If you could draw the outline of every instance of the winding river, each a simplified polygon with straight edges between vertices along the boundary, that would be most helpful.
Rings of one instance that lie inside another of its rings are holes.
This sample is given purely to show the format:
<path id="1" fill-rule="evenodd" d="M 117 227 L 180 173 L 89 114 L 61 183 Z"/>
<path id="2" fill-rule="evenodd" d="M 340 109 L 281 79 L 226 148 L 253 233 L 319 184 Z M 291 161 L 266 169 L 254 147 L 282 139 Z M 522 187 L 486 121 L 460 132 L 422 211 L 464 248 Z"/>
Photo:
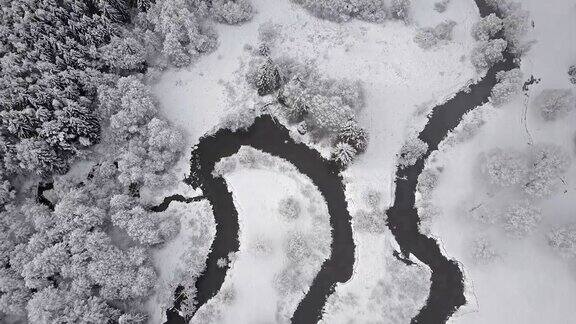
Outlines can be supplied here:
<path id="1" fill-rule="evenodd" d="M 215 165 L 220 159 L 234 154 L 245 144 L 289 161 L 302 173 L 309 177 L 325 198 L 330 216 L 330 223 L 332 230 L 331 255 L 323 264 L 306 295 L 300 302 L 292 318 L 292 323 L 316 323 L 320 318 L 326 298 L 332 293 L 337 282 L 344 282 L 351 278 L 354 261 L 354 252 L 355 248 L 349 215 L 339 168 L 331 162 L 326 160 L 316 151 L 301 143 L 297 143 L 291 138 L 287 129 L 267 115 L 257 117 L 253 124 L 247 129 L 234 132 L 226 129 L 220 130 L 213 135 L 203 137 L 193 151 L 191 161 L 191 175 L 187 182 L 193 186 L 201 188 L 206 198 L 211 202 L 216 223 L 216 235 L 206 265 L 206 269 L 196 282 L 197 293 L 196 302 L 199 308 L 217 293 L 224 281 L 227 269 L 217 267 L 218 258 L 226 258 L 229 253 L 238 251 L 238 214 L 234 206 L 232 197 L 223 178 L 211 176 Z"/>
<path id="2" fill-rule="evenodd" d="M 426 304 L 412 320 L 412 323 L 444 323 L 461 306 L 465 304 L 463 275 L 456 260 L 450 260 L 443 255 L 436 240 L 418 232 L 419 218 L 417 211 L 414 207 L 416 187 L 418 178 L 424 168 L 426 160 L 432 152 L 437 150 L 440 143 L 460 122 L 465 113 L 488 102 L 492 88 L 497 83 L 496 74 L 501 71 L 507 71 L 518 67 L 512 56 L 507 50 L 504 54 L 504 61 L 497 63 L 489 70 L 484 78 L 465 91 L 461 91 L 452 98 L 443 104 L 433 108 L 429 121 L 418 137 L 428 144 L 428 151 L 413 165 L 406 168 L 398 167 L 396 171 L 396 184 L 394 205 L 387 211 L 389 227 L 401 248 L 401 252 L 406 259 L 411 254 L 430 267 L 432 273 L 431 278 L 431 287 Z M 475 0 L 483 17 L 493 12 L 483 0 Z"/>
<path id="3" fill-rule="evenodd" d="M 284 127 L 273 120 L 270 116 L 265 115 L 257 118 L 248 129 L 236 131 L 222 129 L 212 135 L 201 138 L 198 145 L 194 147 L 191 160 L 191 175 L 186 181 L 192 186 L 201 188 L 205 198 L 211 202 L 216 223 L 216 236 L 206 263 L 206 269 L 196 283 L 197 293 L 195 300 L 198 309 L 217 294 L 225 279 L 227 268 L 219 268 L 216 261 L 239 249 L 238 232 L 238 214 L 234 206 L 233 199 L 223 178 L 211 176 L 214 166 L 220 159 L 234 154 L 245 144 L 287 160 L 293 164 L 317 186 L 327 202 L 332 229 L 331 258 L 325 261 L 306 295 L 300 302 L 292 318 L 292 323 L 316 323 L 321 317 L 323 307 L 327 298 L 334 290 L 336 283 L 350 280 L 352 273 L 355 248 L 340 171 L 335 165 L 321 157 L 319 153 L 303 144 L 295 142 Z M 492 67 L 483 79 L 458 93 L 450 100 L 433 108 L 428 123 L 418 136 L 429 145 L 428 151 L 411 167 L 396 169 L 396 184 L 394 204 L 387 212 L 389 227 L 401 249 L 401 255 L 395 255 L 409 266 L 409 255 L 413 255 L 432 269 L 431 286 L 426 304 L 413 319 L 411 323 L 444 323 L 465 301 L 463 275 L 457 262 L 443 255 L 436 240 L 419 232 L 419 215 L 414 207 L 417 179 L 424 168 L 426 159 L 437 149 L 440 143 L 460 122 L 465 113 L 487 102 L 499 71 L 511 70 L 517 66 L 512 55 L 505 51 L 505 60 Z M 476 0 L 481 16 L 485 16 L 494 11 L 482 0 Z M 171 313 L 170 323 L 179 322 Z"/>

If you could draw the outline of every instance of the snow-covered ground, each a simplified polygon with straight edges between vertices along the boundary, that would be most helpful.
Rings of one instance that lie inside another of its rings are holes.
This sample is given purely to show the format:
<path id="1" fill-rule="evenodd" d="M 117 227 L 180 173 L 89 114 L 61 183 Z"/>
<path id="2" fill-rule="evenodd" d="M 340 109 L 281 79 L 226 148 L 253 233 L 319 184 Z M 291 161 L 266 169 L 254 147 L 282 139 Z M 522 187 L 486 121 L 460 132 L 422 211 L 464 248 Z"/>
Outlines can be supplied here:
<path id="1" fill-rule="evenodd" d="M 224 116 L 238 110 L 249 109 L 267 102 L 272 98 L 260 98 L 244 79 L 249 62 L 253 59 L 252 49 L 258 46 L 258 29 L 262 23 L 271 22 L 278 25 L 279 34 L 272 51 L 271 57 L 289 56 L 300 61 L 311 61 L 328 77 L 361 80 L 364 88 L 366 105 L 359 117 L 360 124 L 368 130 L 370 137 L 368 149 L 345 171 L 346 195 L 352 209 L 351 213 L 356 223 L 356 211 L 362 208 L 362 196 L 369 190 L 380 192 L 382 210 L 390 205 L 397 152 L 408 136 L 418 131 L 426 121 L 426 115 L 432 107 L 442 102 L 479 77 L 469 60 L 469 55 L 475 43 L 470 34 L 471 25 L 480 18 L 474 0 L 452 1 L 444 13 L 435 12 L 432 2 L 421 0 L 413 1 L 410 23 L 390 20 L 383 24 L 375 24 L 355 20 L 341 24 L 318 19 L 299 6 L 287 0 L 273 1 L 253 0 L 257 12 L 252 20 L 240 26 L 217 25 L 220 45 L 215 52 L 201 57 L 197 63 L 188 68 L 164 73 L 155 88 L 161 104 L 163 114 L 172 122 L 186 131 L 191 145 L 201 136 L 217 126 Z M 405 285 L 404 274 L 395 277 L 390 273 L 396 271 L 398 262 L 392 255 L 395 240 L 387 229 L 379 233 L 360 233 L 354 228 L 357 258 L 352 279 L 336 288 L 336 294 L 326 309 L 330 322 L 341 322 L 352 316 L 349 307 L 336 300 L 342 296 L 357 296 L 355 316 L 359 316 L 367 321 L 389 320 L 377 304 L 380 297 L 374 297 L 381 284 Z M 393 303 L 394 295 L 381 299 L 388 307 L 403 306 L 405 311 L 399 318 L 411 318 L 424 303 L 429 273 L 423 266 L 409 268 L 401 265 L 409 277 L 424 278 L 423 285 L 407 299 Z M 413 40 L 419 27 L 430 27 L 449 19 L 456 21 L 453 40 L 430 50 L 421 49 Z M 235 189 L 235 195 L 241 201 L 254 200 L 254 184 L 235 184 L 235 176 L 226 179 Z M 228 273 L 236 279 L 227 281 L 222 291 L 233 281 L 236 285 L 243 281 L 243 261 L 237 263 Z M 233 317 L 246 308 L 227 306 L 224 315 Z M 243 235 L 253 223 L 242 223 Z M 254 285 L 255 290 L 270 291 L 262 287 Z M 251 194 L 241 199 L 241 194 Z"/>
<path id="2" fill-rule="evenodd" d="M 446 147 L 428 166 L 442 168 L 437 189 L 433 192 L 432 201 L 442 211 L 432 221 L 432 233 L 439 238 L 448 255 L 462 262 L 466 279 L 469 303 L 450 320 L 459 323 L 572 323 L 573 304 L 576 299 L 576 282 L 573 260 L 562 259 L 547 243 L 546 234 L 555 227 L 574 222 L 574 211 L 576 207 L 576 169 L 573 164 L 563 176 L 553 197 L 540 200 L 524 197 L 542 211 L 543 220 L 533 233 L 522 239 L 512 238 L 497 226 L 490 226 L 473 221 L 469 216 L 477 208 L 505 205 L 515 199 L 522 199 L 521 195 L 510 193 L 504 190 L 497 191 L 486 183 L 479 171 L 479 154 L 495 148 L 512 149 L 520 151 L 528 149 L 531 143 L 553 143 L 559 145 L 569 153 L 572 160 L 576 159 L 574 142 L 576 119 L 574 112 L 557 121 L 545 122 L 532 105 L 534 98 L 541 90 L 551 88 L 575 88 L 568 81 L 567 72 L 569 65 L 576 63 L 576 4 L 571 1 L 559 0 L 549 1 L 525 0 L 521 4 L 531 12 L 535 27 L 529 34 L 538 41 L 522 60 L 521 68 L 526 79 L 531 75 L 541 80 L 538 84 L 532 85 L 526 95 L 521 95 L 512 102 L 501 108 L 494 108 L 489 104 L 483 107 L 486 123 L 475 137 L 466 142 Z M 473 242 L 481 237 L 491 245 L 496 256 L 491 262 L 479 262 L 472 257 Z M 502 211 L 486 209 L 490 213 L 498 214 Z"/>
<path id="3" fill-rule="evenodd" d="M 240 229 L 239 237 L 240 245 L 239 251 L 229 258 L 229 268 L 225 280 L 218 294 L 198 310 L 191 323 L 288 323 L 299 302 L 304 296 L 321 265 L 330 255 L 330 227 L 328 211 L 325 200 L 309 178 L 299 173 L 295 167 L 286 161 L 249 147 L 242 147 L 236 155 L 222 159 L 216 166 L 217 175 L 224 177 L 234 197 L 234 203 L 238 213 Z M 288 206 L 282 206 L 286 199 L 290 199 Z"/>

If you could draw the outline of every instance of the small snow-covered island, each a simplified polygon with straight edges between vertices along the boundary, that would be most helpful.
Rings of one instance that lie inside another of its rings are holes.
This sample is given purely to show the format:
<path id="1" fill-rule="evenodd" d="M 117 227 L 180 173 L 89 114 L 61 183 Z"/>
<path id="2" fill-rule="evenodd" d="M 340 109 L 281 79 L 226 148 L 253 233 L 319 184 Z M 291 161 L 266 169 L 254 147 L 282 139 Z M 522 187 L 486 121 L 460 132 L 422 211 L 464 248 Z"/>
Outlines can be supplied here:
<path id="1" fill-rule="evenodd" d="M 0 0 L 0 323 L 13 324 L 181 324 L 371 324 L 511 324 L 574 323 L 576 296 L 576 1 L 567 0 Z"/>

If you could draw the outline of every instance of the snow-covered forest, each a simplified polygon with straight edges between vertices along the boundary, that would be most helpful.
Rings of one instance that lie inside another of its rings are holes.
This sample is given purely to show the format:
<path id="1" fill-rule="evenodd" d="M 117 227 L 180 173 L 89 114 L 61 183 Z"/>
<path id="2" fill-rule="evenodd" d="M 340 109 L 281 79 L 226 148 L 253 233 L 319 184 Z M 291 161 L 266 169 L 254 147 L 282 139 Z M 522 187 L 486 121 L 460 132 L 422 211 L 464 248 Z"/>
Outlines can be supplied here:
<path id="1" fill-rule="evenodd" d="M 0 323 L 440 323 L 570 323 L 576 294 L 576 162 L 576 3 L 567 0 L 0 0 Z"/>

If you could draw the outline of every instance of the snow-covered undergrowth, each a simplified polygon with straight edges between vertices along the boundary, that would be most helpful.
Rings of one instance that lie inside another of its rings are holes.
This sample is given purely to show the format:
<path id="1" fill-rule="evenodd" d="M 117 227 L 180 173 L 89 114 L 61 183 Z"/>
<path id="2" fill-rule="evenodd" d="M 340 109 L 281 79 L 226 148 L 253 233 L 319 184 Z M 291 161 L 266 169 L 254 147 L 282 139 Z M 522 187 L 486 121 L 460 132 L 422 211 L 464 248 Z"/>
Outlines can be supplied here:
<path id="1" fill-rule="evenodd" d="M 288 323 L 298 304 L 305 294 L 324 261 L 330 256 L 331 231 L 328 212 L 325 200 L 309 178 L 303 175 L 289 162 L 249 147 L 243 146 L 237 154 L 222 159 L 215 167 L 214 175 L 224 177 L 234 197 L 234 203 L 238 211 L 240 230 L 239 235 L 240 249 L 226 260 L 221 260 L 222 266 L 229 267 L 225 281 L 217 295 L 200 308 L 191 323 Z"/>
<path id="2" fill-rule="evenodd" d="M 468 305 L 462 308 L 450 321 L 461 323 L 570 323 L 576 292 L 573 225 L 576 196 L 574 185 L 576 178 L 574 137 L 576 117 L 569 93 L 574 93 L 574 87 L 570 84 L 567 71 L 576 58 L 573 31 L 576 27 L 576 6 L 568 1 L 545 2 L 529 0 L 521 3 L 529 11 L 535 24 L 529 34 L 538 41 L 522 58 L 520 68 L 526 81 L 533 75 L 536 81 L 508 103 L 495 107 L 489 103 L 468 114 L 464 121 L 444 143 L 439 153 L 430 158 L 419 188 L 419 213 L 428 217 L 425 227 L 438 237 L 448 254 L 461 262 L 465 273 Z"/>
<path id="3" fill-rule="evenodd" d="M 161 247 L 153 251 L 151 259 L 157 271 L 158 279 L 153 295 L 149 297 L 146 303 L 150 317 L 149 323 L 159 323 L 165 320 L 165 313 L 167 309 L 173 306 L 175 290 L 179 285 L 185 288 L 188 300 L 194 300 L 192 294 L 195 290 L 195 282 L 205 267 L 205 263 L 216 230 L 211 207 L 208 201 L 204 200 L 199 202 L 184 203 L 173 201 L 167 210 L 174 210 L 180 215 L 180 232 L 172 240 Z"/>

